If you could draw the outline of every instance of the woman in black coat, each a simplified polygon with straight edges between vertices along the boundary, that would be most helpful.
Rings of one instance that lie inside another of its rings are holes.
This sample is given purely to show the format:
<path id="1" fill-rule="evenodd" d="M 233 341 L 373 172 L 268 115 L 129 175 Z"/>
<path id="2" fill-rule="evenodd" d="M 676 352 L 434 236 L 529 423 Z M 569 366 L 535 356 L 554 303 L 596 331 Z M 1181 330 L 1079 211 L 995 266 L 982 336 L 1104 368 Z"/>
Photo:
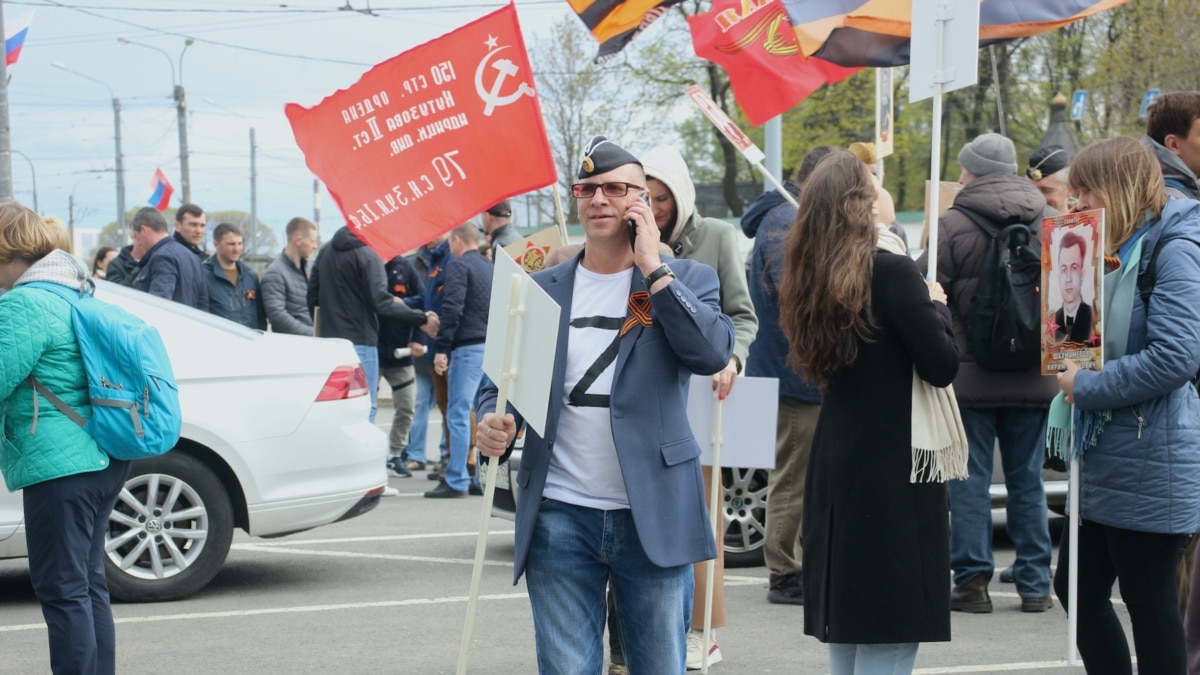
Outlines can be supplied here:
<path id="1" fill-rule="evenodd" d="M 826 392 L 813 440 L 805 487 L 802 531 L 806 633 L 830 645 L 832 673 L 911 673 L 919 642 L 950 640 L 948 521 L 946 490 L 944 483 L 909 481 L 913 466 L 911 429 L 913 371 L 936 388 L 951 384 L 960 360 L 942 287 L 926 281 L 911 258 L 877 248 L 880 236 L 874 225 L 875 184 L 860 162 L 843 150 L 824 159 L 807 182 L 787 246 L 785 272 L 781 287 L 781 320 L 791 348 L 790 364 Z"/>

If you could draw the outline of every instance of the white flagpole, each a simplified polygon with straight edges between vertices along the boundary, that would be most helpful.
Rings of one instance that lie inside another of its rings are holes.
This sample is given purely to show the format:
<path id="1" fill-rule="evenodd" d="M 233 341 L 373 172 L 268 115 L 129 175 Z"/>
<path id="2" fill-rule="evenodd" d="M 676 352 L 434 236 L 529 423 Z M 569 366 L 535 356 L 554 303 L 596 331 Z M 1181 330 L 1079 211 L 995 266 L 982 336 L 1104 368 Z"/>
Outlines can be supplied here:
<path id="1" fill-rule="evenodd" d="M 498 458 L 491 458 L 488 463 L 479 530 L 471 580 L 466 618 L 459 656 L 457 674 L 465 675 L 471 643 L 482 572 L 490 525 L 490 521 L 499 464 Z M 506 414 L 510 384 L 517 376 L 515 349 L 518 327 L 524 317 L 525 307 L 521 292 L 521 277 L 513 273 L 511 280 L 508 311 L 509 315 L 503 353 L 502 375 L 499 379 L 495 413 L 499 416 Z"/>
<path id="2" fill-rule="evenodd" d="M 1069 558 L 1068 569 L 1068 628 L 1067 663 L 1073 666 L 1077 664 L 1077 651 L 1076 646 L 1078 617 L 1077 613 L 1078 561 L 1079 503 L 1079 461 L 1075 454 L 1075 405 L 1071 404 L 1071 428 L 1069 438 L 1071 458 L 1069 473 L 1069 483 L 1068 506 L 1069 510 L 1068 533 L 1068 554 Z"/>
<path id="3" fill-rule="evenodd" d="M 716 556 L 720 557 L 723 544 L 722 528 L 717 527 L 719 523 L 723 524 L 721 495 L 723 484 L 721 472 L 720 453 L 723 440 L 723 418 L 724 402 L 714 391 L 714 400 L 712 408 L 711 437 L 712 456 L 710 497 L 709 506 L 710 523 L 718 549 Z M 707 561 L 706 572 L 706 586 L 704 607 L 702 673 L 707 675 L 709 666 L 709 653 L 711 646 L 712 603 L 715 579 L 715 570 L 717 559 Z"/>
<path id="4" fill-rule="evenodd" d="M 569 242 L 568 239 L 568 233 L 565 221 L 565 213 L 559 189 L 559 185 L 557 179 L 552 185 L 552 191 L 555 208 L 556 222 L 562 246 L 567 246 Z"/>

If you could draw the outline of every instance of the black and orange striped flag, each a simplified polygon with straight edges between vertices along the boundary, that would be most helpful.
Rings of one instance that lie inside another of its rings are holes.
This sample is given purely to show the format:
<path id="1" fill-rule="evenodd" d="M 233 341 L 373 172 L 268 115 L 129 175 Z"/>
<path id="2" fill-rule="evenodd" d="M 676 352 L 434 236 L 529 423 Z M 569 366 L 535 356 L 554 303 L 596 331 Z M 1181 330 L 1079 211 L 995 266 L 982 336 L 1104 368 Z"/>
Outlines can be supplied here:
<path id="1" fill-rule="evenodd" d="M 677 4 L 683 0 L 567 0 L 573 11 L 577 14 L 600 45 L 595 61 L 599 63 L 616 55 L 639 33 L 665 13 L 670 6 Z"/>

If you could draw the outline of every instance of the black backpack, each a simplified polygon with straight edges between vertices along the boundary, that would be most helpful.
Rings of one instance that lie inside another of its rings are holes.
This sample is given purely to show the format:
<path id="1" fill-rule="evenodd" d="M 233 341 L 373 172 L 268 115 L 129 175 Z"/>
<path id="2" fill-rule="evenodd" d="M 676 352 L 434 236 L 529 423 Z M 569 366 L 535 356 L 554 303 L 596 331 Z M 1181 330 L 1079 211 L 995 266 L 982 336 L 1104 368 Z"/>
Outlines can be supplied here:
<path id="1" fill-rule="evenodd" d="M 1161 238 L 1157 241 L 1144 271 L 1139 273 L 1137 279 L 1137 285 L 1145 310 L 1148 316 L 1149 303 L 1157 280 L 1157 261 L 1160 253 L 1165 244 L 1181 237 L 1171 237 L 1169 238 Z M 1200 371 L 1192 377 L 1192 382 L 1200 391 Z"/>
<path id="2" fill-rule="evenodd" d="M 1040 336 L 1040 297 L 1041 267 L 1040 250 L 1030 225 L 1018 222 L 997 224 L 972 209 L 956 205 L 952 208 L 962 213 L 988 235 L 988 247 L 981 271 L 972 310 L 964 321 L 968 351 L 981 368 L 997 371 L 1014 371 L 1030 369 L 1039 363 L 1041 351 Z"/>

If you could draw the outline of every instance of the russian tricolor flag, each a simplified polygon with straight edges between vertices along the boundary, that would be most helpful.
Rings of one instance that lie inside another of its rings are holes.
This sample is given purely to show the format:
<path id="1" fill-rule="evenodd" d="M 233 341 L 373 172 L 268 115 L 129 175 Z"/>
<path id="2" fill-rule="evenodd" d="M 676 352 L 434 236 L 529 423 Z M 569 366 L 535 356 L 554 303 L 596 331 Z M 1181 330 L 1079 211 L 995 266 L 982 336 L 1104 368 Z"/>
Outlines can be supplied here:
<path id="1" fill-rule="evenodd" d="M 33 18 L 33 12 L 31 11 L 5 23 L 5 42 L 6 64 L 9 68 L 16 63 L 19 57 Z"/>
<path id="2" fill-rule="evenodd" d="M 164 211 L 169 205 L 171 196 L 173 195 L 173 188 L 160 168 L 156 168 L 149 189 L 147 204 L 160 211 Z"/>

